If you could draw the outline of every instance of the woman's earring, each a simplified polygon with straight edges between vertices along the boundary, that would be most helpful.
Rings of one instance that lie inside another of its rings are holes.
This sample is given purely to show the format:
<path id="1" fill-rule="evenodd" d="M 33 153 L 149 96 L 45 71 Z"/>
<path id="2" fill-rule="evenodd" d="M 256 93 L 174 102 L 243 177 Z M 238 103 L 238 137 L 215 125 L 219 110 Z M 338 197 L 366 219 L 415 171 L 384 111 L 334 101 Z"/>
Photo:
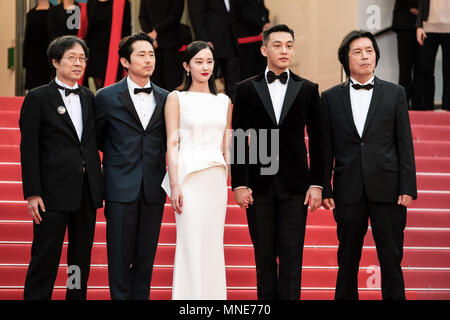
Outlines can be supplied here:
<path id="1" fill-rule="evenodd" d="M 190 75 L 190 73 L 191 72 L 187 71 L 187 77 L 191 76 Z"/>

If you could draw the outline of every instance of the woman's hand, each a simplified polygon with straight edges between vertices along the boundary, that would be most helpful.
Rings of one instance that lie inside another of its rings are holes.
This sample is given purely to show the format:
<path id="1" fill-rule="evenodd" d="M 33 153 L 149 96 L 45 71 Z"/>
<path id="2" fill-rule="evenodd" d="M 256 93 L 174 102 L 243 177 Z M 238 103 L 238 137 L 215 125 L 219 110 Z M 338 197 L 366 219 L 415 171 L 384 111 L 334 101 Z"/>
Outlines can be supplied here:
<path id="1" fill-rule="evenodd" d="M 180 186 L 176 186 L 172 188 L 171 189 L 171 196 L 170 198 L 172 207 L 176 213 L 180 214 L 182 213 L 183 201 L 183 197 L 182 192 Z"/>

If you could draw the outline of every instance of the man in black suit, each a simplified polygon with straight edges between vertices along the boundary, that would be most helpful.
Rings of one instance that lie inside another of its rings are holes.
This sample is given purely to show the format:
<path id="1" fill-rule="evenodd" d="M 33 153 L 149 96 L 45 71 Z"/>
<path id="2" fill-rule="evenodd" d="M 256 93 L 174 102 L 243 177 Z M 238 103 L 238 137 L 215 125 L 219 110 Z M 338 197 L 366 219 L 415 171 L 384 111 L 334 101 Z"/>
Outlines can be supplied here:
<path id="1" fill-rule="evenodd" d="M 152 81 L 157 85 L 171 91 L 180 85 L 182 81 L 182 67 L 179 50 L 181 46 L 180 31 L 180 22 L 184 8 L 184 0 L 167 0 L 163 1 L 157 0 L 141 0 L 139 18 L 142 30 L 154 39 L 156 58 L 157 56 L 155 71 L 152 76 Z"/>
<path id="2" fill-rule="evenodd" d="M 22 106 L 19 123 L 21 132 L 21 155 L 23 190 L 24 196 L 28 203 L 28 210 L 33 219 L 33 241 L 30 262 L 26 278 L 24 293 L 24 299 L 50 299 L 58 269 L 66 228 L 68 228 L 67 264 L 70 270 L 75 270 L 74 276 L 78 278 L 79 286 L 67 288 L 66 299 L 86 299 L 87 285 L 96 218 L 96 209 L 102 207 L 102 184 L 100 160 L 97 148 L 95 132 L 94 95 L 86 88 L 78 86 L 77 82 L 84 72 L 88 55 L 88 48 L 82 40 L 73 36 L 64 36 L 53 41 L 48 48 L 48 59 L 56 71 L 56 78 L 48 84 L 32 90 L 28 93 Z"/>
<path id="3" fill-rule="evenodd" d="M 240 80 L 239 59 L 239 52 L 237 38 L 237 25 L 233 10 L 233 0 L 188 0 L 188 8 L 190 19 L 196 39 L 208 42 L 213 49 L 216 62 L 215 67 L 220 67 L 225 83 L 225 92 L 232 100 L 234 96 L 235 85 Z"/>
<path id="4" fill-rule="evenodd" d="M 257 274 L 258 299 L 283 299 L 296 300 L 300 299 L 302 256 L 306 221 L 309 199 L 312 212 L 321 205 L 323 174 L 323 153 L 322 122 L 320 112 L 318 85 L 298 76 L 288 69 L 294 53 L 294 33 L 287 25 L 276 25 L 263 32 L 263 46 L 261 50 L 268 63 L 266 70 L 258 75 L 242 82 L 237 85 L 232 119 L 233 135 L 233 155 L 231 168 L 232 186 L 236 202 L 243 208 L 247 208 L 247 217 L 249 229 L 254 248 Z M 305 124 L 308 132 L 309 142 L 310 168 L 308 167 L 307 150 L 305 143 Z M 269 156 L 271 161 L 267 161 L 265 155 Z"/>
<path id="5" fill-rule="evenodd" d="M 418 11 L 418 0 L 396 0 L 393 16 L 392 28 L 397 34 L 399 72 L 399 85 L 402 85 L 405 89 L 407 97 L 407 103 L 414 108 L 417 106 L 418 102 L 416 97 L 420 90 L 417 83 L 419 72 L 419 45 L 416 40 L 416 22 Z"/>
<path id="6" fill-rule="evenodd" d="M 351 80 L 323 92 L 321 101 L 324 124 L 325 158 L 325 177 L 323 197 L 323 204 L 326 209 L 333 208 L 339 242 L 338 257 L 339 268 L 335 295 L 336 299 L 358 299 L 358 284 L 357 277 L 364 237 L 367 231 L 370 217 L 372 234 L 376 245 L 381 268 L 381 278 L 383 299 L 405 299 L 404 281 L 401 266 L 403 248 L 404 230 L 406 223 L 406 208 L 417 195 L 413 142 L 404 87 L 384 81 L 374 76 L 374 70 L 379 58 L 379 51 L 375 38 L 370 32 L 352 31 L 344 39 L 339 49 L 339 59 Z M 333 190 L 330 183 L 334 161 Z"/>
<path id="7" fill-rule="evenodd" d="M 102 89 L 97 94 L 95 102 L 97 125 L 97 138 L 100 148 L 103 152 L 103 165 L 105 181 L 105 215 L 107 222 L 107 244 L 109 279 L 111 298 L 117 300 L 131 299 L 148 300 L 153 266 L 166 197 L 161 185 L 166 169 L 165 160 L 166 144 L 164 118 L 164 106 L 168 92 L 152 83 L 150 79 L 155 66 L 153 39 L 143 32 L 122 39 L 118 49 L 122 66 L 128 70 L 128 76 L 118 83 Z"/>

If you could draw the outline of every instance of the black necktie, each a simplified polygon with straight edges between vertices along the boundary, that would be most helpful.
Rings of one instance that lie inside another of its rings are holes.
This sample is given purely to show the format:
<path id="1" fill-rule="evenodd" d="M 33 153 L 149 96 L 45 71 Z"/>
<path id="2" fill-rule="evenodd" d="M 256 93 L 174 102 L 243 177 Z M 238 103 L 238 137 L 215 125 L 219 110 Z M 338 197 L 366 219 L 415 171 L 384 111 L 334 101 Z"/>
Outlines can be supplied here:
<path id="1" fill-rule="evenodd" d="M 57 87 L 60 89 L 65 91 L 65 95 L 66 97 L 70 95 L 71 93 L 76 94 L 78 94 L 79 95 L 81 90 L 80 87 L 73 89 L 63 87 L 57 84 Z"/>
<path id="2" fill-rule="evenodd" d="M 274 82 L 277 78 L 282 84 L 286 84 L 288 77 L 288 76 L 287 72 L 284 72 L 277 76 L 274 72 L 270 71 L 268 71 L 267 76 L 267 80 L 269 84 Z"/>
<path id="3" fill-rule="evenodd" d="M 352 87 L 356 90 L 364 89 L 365 90 L 370 90 L 374 88 L 374 84 L 372 83 L 364 85 L 357 84 L 353 84 L 353 81 L 352 83 Z"/>
<path id="4" fill-rule="evenodd" d="M 152 87 L 149 87 L 145 88 L 135 88 L 134 90 L 134 94 L 142 93 L 142 92 L 144 93 L 151 94 L 152 90 Z"/>

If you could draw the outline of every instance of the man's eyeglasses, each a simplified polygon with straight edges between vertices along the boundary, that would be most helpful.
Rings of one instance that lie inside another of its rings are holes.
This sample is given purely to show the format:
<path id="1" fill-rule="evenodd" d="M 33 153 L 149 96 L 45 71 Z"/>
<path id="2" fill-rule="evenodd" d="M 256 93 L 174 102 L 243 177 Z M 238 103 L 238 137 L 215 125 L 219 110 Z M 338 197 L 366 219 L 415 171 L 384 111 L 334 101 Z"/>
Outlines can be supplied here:
<path id="1" fill-rule="evenodd" d="M 67 57 L 61 57 L 66 59 L 73 64 L 74 63 L 78 60 L 81 62 L 79 63 L 86 63 L 88 60 L 88 58 L 84 57 L 69 56 Z"/>

